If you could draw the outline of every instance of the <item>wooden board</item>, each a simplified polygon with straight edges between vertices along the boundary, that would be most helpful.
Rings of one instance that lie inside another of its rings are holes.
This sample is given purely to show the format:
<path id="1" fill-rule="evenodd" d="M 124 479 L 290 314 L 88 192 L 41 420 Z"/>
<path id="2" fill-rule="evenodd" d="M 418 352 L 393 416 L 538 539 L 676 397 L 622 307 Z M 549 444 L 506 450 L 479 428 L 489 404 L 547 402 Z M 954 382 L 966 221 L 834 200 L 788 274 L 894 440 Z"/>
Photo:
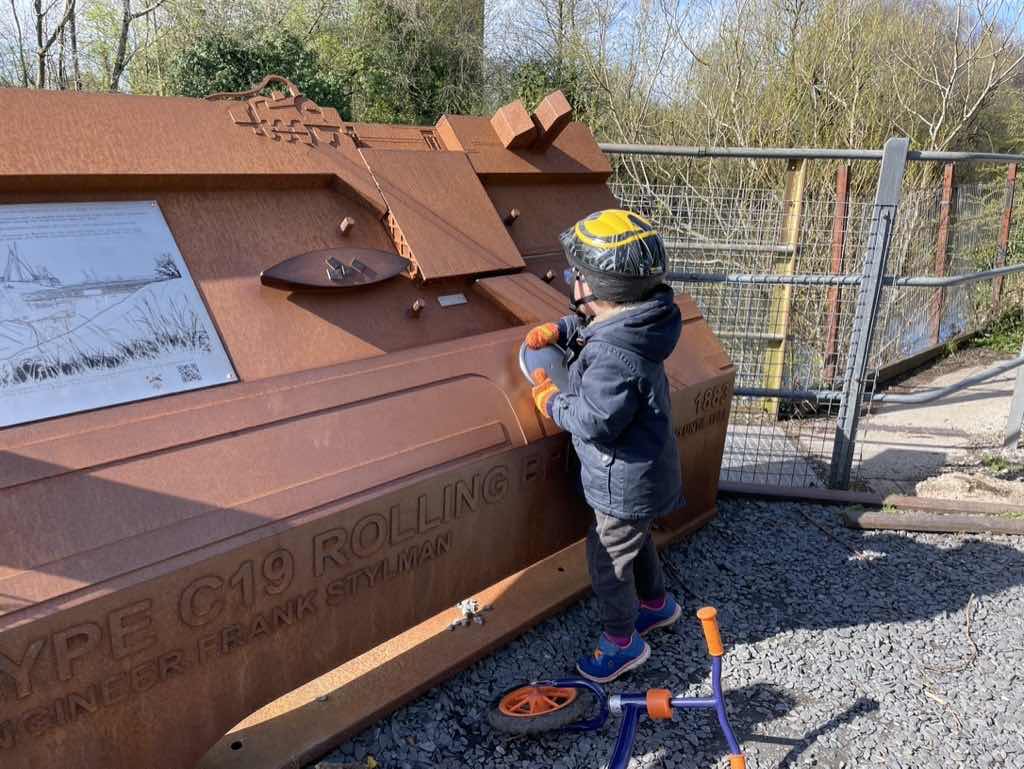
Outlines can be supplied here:
<path id="1" fill-rule="evenodd" d="M 988 515 L 966 515 L 949 513 L 903 512 L 892 514 L 874 511 L 861 511 L 847 510 L 843 515 L 845 525 L 850 528 L 946 533 L 986 533 L 1024 536 L 1024 520 Z"/>

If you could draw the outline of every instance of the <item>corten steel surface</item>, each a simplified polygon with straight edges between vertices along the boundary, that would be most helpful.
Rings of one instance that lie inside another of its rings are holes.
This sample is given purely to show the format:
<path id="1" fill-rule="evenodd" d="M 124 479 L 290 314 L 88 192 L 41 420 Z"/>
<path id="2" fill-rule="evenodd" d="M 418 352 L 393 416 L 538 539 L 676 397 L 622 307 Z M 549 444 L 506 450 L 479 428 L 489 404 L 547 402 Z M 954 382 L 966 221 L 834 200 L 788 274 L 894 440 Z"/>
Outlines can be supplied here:
<path id="1" fill-rule="evenodd" d="M 0 429 L 0 766 L 24 769 L 61 765 L 70 769 L 188 769 L 231 727 L 264 704 L 480 590 L 580 539 L 588 513 L 572 496 L 565 472 L 566 437 L 537 414 L 515 356 L 528 324 L 562 314 L 560 281 L 542 282 L 549 270 L 561 275 L 556 230 L 608 200 L 609 165 L 584 125 L 568 123 L 547 149 L 507 150 L 487 118 L 444 117 L 436 127 L 351 125 L 293 91 L 210 101 L 1 89 L 0 203 L 149 199 L 157 201 L 238 373 L 239 383 Z M 685 320 L 681 344 L 667 363 L 689 506 L 668 521 L 672 528 L 691 524 L 713 508 L 735 371 L 690 298 L 678 297 Z M 260 273 L 297 254 L 342 247 L 411 254 L 412 270 L 374 285 L 326 293 L 285 292 L 260 285 Z M 440 300 L 454 293 L 466 300 L 446 308 Z M 513 206 L 522 212 L 508 227 L 503 221 Z"/>

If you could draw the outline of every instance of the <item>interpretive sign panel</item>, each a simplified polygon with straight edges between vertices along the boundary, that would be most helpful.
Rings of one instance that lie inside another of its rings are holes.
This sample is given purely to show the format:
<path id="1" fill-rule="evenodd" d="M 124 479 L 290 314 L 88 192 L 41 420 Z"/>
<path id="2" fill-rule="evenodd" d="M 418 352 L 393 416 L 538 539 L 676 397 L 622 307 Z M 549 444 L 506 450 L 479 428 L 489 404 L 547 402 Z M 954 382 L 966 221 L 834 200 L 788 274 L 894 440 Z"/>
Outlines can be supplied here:
<path id="1" fill-rule="evenodd" d="M 156 201 L 0 205 L 0 427 L 236 381 L 236 374 Z"/>

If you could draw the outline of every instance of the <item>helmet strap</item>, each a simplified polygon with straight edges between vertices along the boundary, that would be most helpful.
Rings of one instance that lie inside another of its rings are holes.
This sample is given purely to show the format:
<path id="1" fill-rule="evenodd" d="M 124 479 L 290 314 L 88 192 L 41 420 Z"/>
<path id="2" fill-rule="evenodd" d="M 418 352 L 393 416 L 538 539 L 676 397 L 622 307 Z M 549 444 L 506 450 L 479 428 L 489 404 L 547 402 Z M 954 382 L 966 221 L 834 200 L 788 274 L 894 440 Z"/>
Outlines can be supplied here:
<path id="1" fill-rule="evenodd" d="M 586 312 L 584 308 L 587 304 L 595 300 L 596 298 L 593 293 L 585 295 L 577 300 L 574 296 L 570 296 L 569 305 L 572 312 L 585 322 L 589 322 L 594 316 Z"/>

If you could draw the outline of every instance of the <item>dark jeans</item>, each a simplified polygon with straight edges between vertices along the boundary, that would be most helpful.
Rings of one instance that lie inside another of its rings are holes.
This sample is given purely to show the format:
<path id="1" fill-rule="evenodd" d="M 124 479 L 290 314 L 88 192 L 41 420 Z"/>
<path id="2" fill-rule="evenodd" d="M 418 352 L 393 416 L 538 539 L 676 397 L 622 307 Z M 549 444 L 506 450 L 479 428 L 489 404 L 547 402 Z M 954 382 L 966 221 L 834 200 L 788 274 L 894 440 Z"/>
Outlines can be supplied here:
<path id="1" fill-rule="evenodd" d="M 658 601 L 665 593 L 664 579 L 658 555 L 650 533 L 653 520 L 627 521 L 595 511 L 595 522 L 587 535 L 587 557 L 592 586 L 597 598 L 603 627 L 606 633 L 618 636 L 630 636 L 633 632 L 639 608 L 639 600 Z"/>

